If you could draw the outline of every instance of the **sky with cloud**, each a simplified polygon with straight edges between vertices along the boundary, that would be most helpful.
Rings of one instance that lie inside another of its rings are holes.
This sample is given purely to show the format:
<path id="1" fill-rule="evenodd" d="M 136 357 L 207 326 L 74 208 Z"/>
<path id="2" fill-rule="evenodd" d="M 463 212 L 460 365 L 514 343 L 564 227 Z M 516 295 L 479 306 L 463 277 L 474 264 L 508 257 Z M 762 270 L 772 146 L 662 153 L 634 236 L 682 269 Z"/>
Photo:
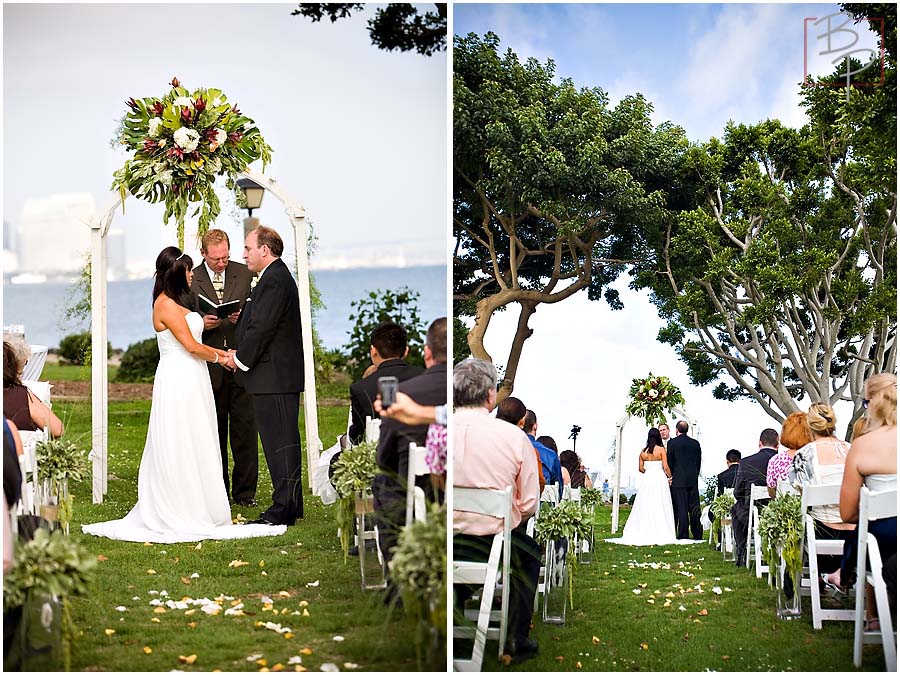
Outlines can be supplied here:
<path id="1" fill-rule="evenodd" d="M 109 208 L 112 173 L 124 163 L 127 154 L 108 145 L 129 97 L 162 96 L 174 75 L 188 88 L 218 87 L 256 123 L 275 152 L 266 173 L 306 207 L 319 239 L 319 261 L 343 256 L 349 259 L 404 253 L 410 261 L 444 264 L 446 244 L 447 126 L 447 52 L 425 57 L 415 53 L 383 52 L 372 45 L 366 27 L 375 7 L 333 24 L 291 16 L 292 4 L 4 4 L 3 9 L 4 164 L 4 221 L 17 228 L 26 198 L 73 192 L 92 193 L 97 210 Z M 129 201 L 124 214 L 117 215 L 113 225 L 125 232 L 128 258 L 153 260 L 160 249 L 174 240 L 174 226 L 162 228 L 163 206 Z M 289 227 L 281 205 L 270 197 L 254 215 L 275 228 Z M 231 216 L 224 201 L 221 223 L 240 236 L 243 211 Z"/>
<path id="2" fill-rule="evenodd" d="M 625 95 L 641 92 L 654 104 L 653 122 L 671 121 L 681 126 L 693 142 L 720 135 L 729 120 L 750 124 L 774 117 L 791 126 L 802 126 L 807 119 L 800 103 L 799 86 L 804 74 L 804 27 L 809 29 L 807 68 L 831 71 L 830 56 L 818 54 L 810 18 L 820 18 L 838 11 L 837 5 L 651 4 L 560 5 L 468 4 L 454 6 L 454 33 L 460 35 L 492 31 L 501 38 L 501 50 L 511 49 L 521 58 L 553 59 L 558 77 L 571 78 L 577 86 L 598 86 L 609 93 L 612 106 Z M 623 418 L 631 379 L 650 373 L 668 375 L 686 396 L 686 412 L 696 420 L 703 452 L 703 474 L 709 476 L 725 469 L 724 452 L 735 447 L 747 455 L 757 450 L 760 430 L 779 425 L 751 401 L 727 402 L 715 400 L 709 387 L 691 386 L 685 367 L 670 348 L 655 340 L 662 323 L 646 294 L 630 291 L 625 277 L 616 283 L 626 309 L 612 312 L 604 301 L 590 302 L 584 292 L 555 305 L 540 305 L 530 322 L 535 334 L 526 341 L 514 393 L 539 415 L 539 433 L 554 436 L 562 450 L 573 446 L 568 433 L 575 423 L 582 428 L 575 448 L 589 467 L 609 471 L 617 423 Z M 505 364 L 518 314 L 517 310 L 495 314 L 484 342 L 495 363 Z M 647 426 L 639 419 L 625 424 L 622 483 L 637 474 L 637 452 L 646 439 Z M 863 29 L 859 29 L 859 47 L 876 43 Z M 839 428 L 843 429 L 851 411 L 838 406 Z"/>

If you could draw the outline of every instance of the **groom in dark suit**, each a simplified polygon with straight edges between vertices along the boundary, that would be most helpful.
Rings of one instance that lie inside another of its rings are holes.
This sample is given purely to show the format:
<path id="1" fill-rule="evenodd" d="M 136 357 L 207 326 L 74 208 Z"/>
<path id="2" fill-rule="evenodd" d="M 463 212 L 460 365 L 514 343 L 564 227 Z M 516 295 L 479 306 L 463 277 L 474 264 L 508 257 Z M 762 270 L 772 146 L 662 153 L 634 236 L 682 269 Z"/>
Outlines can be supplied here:
<path id="1" fill-rule="evenodd" d="M 236 380 L 233 371 L 209 363 L 209 373 L 214 396 L 223 469 L 223 478 L 226 490 L 236 504 L 242 506 L 254 506 L 258 479 L 258 440 L 251 396 Z M 225 350 L 236 347 L 235 326 L 245 302 L 250 294 L 253 275 L 246 266 L 230 259 L 230 244 L 227 234 L 219 229 L 211 229 L 201 238 L 201 252 L 204 262 L 195 268 L 191 288 L 191 306 L 201 314 L 199 294 L 218 304 L 240 300 L 239 310 L 221 320 L 215 315 L 204 315 L 203 344 Z M 233 461 L 233 471 L 229 473 L 229 436 Z"/>
<path id="2" fill-rule="evenodd" d="M 250 271 L 258 274 L 258 281 L 246 303 L 236 327 L 238 349 L 230 351 L 229 365 L 236 367 L 237 380 L 252 394 L 255 418 L 273 485 L 273 504 L 252 523 L 293 525 L 296 519 L 303 517 L 300 440 L 298 425 L 300 393 L 304 390 L 304 358 L 301 335 L 301 324 L 297 285 L 281 257 L 284 247 L 280 235 L 270 228 L 259 227 L 247 233 L 244 249 L 244 258 Z"/>
<path id="3" fill-rule="evenodd" d="M 689 527 L 693 539 L 699 540 L 703 538 L 698 482 L 701 463 L 701 448 L 698 442 L 687 435 L 689 424 L 683 419 L 676 424 L 676 437 L 669 440 L 667 447 L 667 459 L 671 472 L 670 484 L 677 527 L 677 538 L 688 539 Z"/>

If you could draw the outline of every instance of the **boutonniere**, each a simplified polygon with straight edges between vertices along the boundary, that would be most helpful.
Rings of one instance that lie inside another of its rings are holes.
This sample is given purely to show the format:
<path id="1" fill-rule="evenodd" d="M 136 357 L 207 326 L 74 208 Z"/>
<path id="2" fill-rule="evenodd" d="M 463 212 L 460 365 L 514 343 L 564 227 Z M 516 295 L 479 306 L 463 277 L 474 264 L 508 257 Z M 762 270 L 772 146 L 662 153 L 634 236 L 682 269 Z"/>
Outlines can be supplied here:
<path id="1" fill-rule="evenodd" d="M 255 288 L 259 280 L 259 276 L 258 275 L 254 275 L 251 281 L 250 288 L 251 292 Z"/>

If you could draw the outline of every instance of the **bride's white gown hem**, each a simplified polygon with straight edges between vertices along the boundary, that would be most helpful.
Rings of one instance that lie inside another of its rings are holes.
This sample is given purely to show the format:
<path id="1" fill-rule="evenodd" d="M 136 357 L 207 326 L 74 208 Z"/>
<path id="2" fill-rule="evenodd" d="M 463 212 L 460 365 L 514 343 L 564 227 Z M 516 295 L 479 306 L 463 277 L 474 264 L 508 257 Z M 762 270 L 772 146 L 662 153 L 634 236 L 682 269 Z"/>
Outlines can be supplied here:
<path id="1" fill-rule="evenodd" d="M 631 512 L 625 525 L 621 538 L 609 539 L 604 540 L 611 543 L 640 546 L 678 544 L 690 544 L 701 543 L 692 539 L 677 539 L 671 495 L 668 479 L 659 460 L 644 460 L 645 472 L 642 476 Z"/>
<path id="2" fill-rule="evenodd" d="M 233 525 L 229 503 L 223 480 L 214 400 L 206 362 L 190 354 L 168 329 L 156 333 L 161 356 L 154 380 L 148 433 L 138 475 L 138 501 L 125 518 L 82 526 L 84 533 L 126 541 L 164 543 L 271 536 L 284 533 L 287 526 L 249 525 Z M 195 339 L 200 341 L 203 325 L 202 315 L 192 311 L 185 319 Z"/>

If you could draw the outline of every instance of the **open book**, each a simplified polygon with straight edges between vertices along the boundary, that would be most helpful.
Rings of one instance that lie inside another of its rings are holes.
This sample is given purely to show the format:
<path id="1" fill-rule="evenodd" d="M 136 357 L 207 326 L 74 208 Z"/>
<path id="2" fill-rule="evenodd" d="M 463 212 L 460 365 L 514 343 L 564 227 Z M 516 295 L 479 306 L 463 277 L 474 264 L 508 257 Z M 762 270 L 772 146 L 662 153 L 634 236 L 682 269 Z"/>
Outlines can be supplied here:
<path id="1" fill-rule="evenodd" d="M 203 295 L 198 293 L 200 312 L 205 315 L 212 314 L 221 319 L 227 318 L 231 314 L 240 309 L 240 300 L 235 300 L 219 304 L 213 302 Z"/>

